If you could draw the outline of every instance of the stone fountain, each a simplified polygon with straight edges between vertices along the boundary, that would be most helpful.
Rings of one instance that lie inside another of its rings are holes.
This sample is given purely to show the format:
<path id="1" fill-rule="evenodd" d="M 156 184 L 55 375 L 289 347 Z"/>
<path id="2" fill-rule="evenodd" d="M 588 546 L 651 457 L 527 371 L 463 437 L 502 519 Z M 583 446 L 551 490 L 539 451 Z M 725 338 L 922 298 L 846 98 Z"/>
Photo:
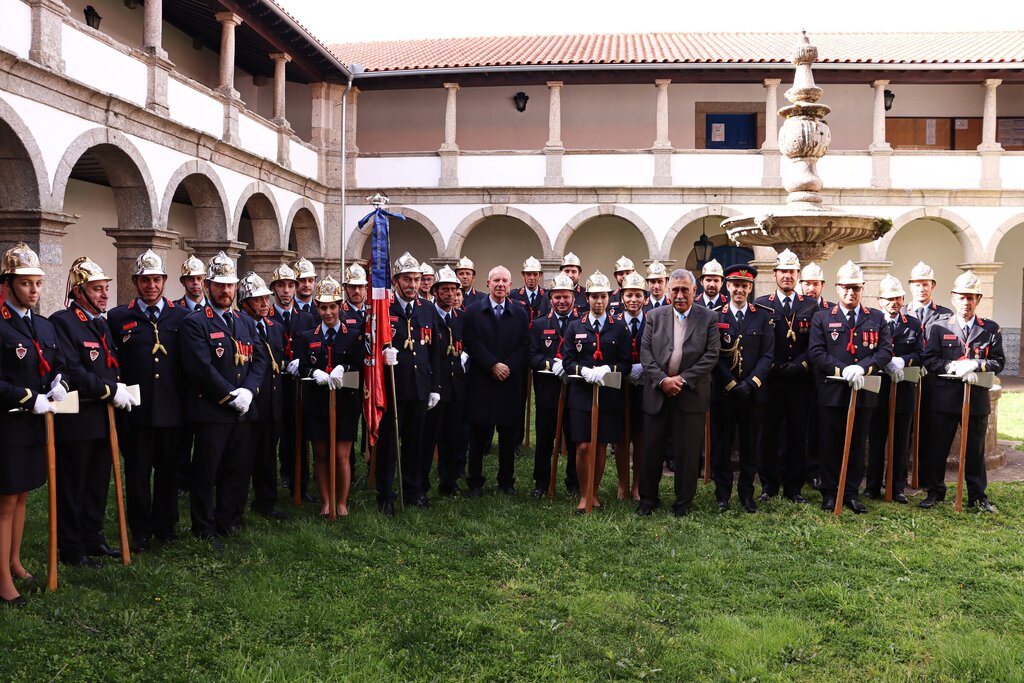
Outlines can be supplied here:
<path id="1" fill-rule="evenodd" d="M 831 140 L 830 130 L 824 118 L 831 112 L 830 106 L 818 102 L 823 92 L 814 82 L 812 65 L 818 58 L 817 50 L 804 32 L 792 60 L 796 67 L 793 86 L 784 94 L 791 104 L 779 109 L 778 114 L 785 119 L 779 134 L 780 150 L 792 163 L 785 175 L 784 186 L 788 193 L 786 206 L 775 212 L 754 216 L 741 216 L 724 221 L 721 226 L 736 245 L 747 247 L 772 247 L 779 251 L 789 248 L 798 255 L 802 263 L 823 263 L 841 247 L 860 244 L 878 239 L 892 227 L 891 220 L 868 215 L 850 214 L 835 210 L 824 204 L 820 191 L 824 185 L 817 171 L 817 161 L 826 154 Z"/>

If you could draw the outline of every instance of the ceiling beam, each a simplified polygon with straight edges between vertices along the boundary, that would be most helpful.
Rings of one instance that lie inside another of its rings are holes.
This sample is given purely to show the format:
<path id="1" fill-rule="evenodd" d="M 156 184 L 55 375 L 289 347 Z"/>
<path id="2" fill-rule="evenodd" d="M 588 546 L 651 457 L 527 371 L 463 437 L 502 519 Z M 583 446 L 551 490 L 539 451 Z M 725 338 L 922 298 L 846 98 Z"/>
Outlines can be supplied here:
<path id="1" fill-rule="evenodd" d="M 283 41 L 278 35 L 268 29 L 265 21 L 240 2 L 233 0 L 216 0 L 225 9 L 241 17 L 246 26 L 271 45 L 274 52 L 283 52 L 289 54 L 292 58 L 292 64 L 302 72 L 311 82 L 315 82 L 327 80 L 324 75 L 324 71 L 300 52 L 301 48 Z"/>

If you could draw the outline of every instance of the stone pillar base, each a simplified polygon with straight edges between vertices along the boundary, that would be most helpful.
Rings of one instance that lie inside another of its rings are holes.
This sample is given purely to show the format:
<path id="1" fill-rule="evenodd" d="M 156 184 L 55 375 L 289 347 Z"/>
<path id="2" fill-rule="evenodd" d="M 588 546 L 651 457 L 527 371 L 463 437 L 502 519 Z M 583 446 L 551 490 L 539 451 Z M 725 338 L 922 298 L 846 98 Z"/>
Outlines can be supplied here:
<path id="1" fill-rule="evenodd" d="M 31 30 L 31 41 L 29 53 L 29 60 L 56 72 L 64 72 L 65 64 L 62 54 L 62 36 L 64 19 L 70 14 L 69 8 L 60 0 L 30 0 Z"/>
<path id="2" fill-rule="evenodd" d="M 891 187 L 890 166 L 891 157 L 893 152 L 887 143 L 883 146 L 872 146 L 869 150 L 872 163 L 871 187 L 883 189 Z"/>
<path id="3" fill-rule="evenodd" d="M 290 155 L 290 145 L 294 132 L 290 127 L 286 120 L 281 119 L 279 124 L 278 133 L 278 146 L 277 161 L 279 165 L 287 168 L 291 168 Z"/>
<path id="4" fill-rule="evenodd" d="M 766 148 L 761 149 L 763 168 L 761 186 L 767 188 L 782 188 L 781 165 L 781 151 L 777 148 Z"/>
<path id="5" fill-rule="evenodd" d="M 998 144 L 993 148 L 988 148 L 984 150 L 979 149 L 979 155 L 981 159 L 981 172 L 980 187 L 983 189 L 1001 189 L 1001 164 L 1002 148 Z"/>
<path id="6" fill-rule="evenodd" d="M 169 251 L 178 244 L 179 237 L 178 233 L 166 230 L 137 228 L 104 228 L 104 232 L 113 239 L 117 255 L 117 286 L 116 301 L 118 305 L 126 303 L 138 294 L 131 279 L 135 271 L 137 258 L 149 248 L 159 255 L 163 261 L 165 270 L 168 274 L 168 280 L 173 282 L 177 274 L 174 269 L 176 264 L 168 264 L 167 259 Z"/>
<path id="7" fill-rule="evenodd" d="M 857 263 L 862 267 L 865 281 L 865 285 L 862 294 L 862 304 L 872 308 L 878 308 L 877 298 L 880 291 L 880 281 L 889 271 L 892 265 L 892 261 L 862 261 Z"/>
<path id="8" fill-rule="evenodd" d="M 652 149 L 655 165 L 655 171 L 653 181 L 654 186 L 664 187 L 672 185 L 672 169 L 671 165 L 673 150 L 671 146 L 665 147 L 656 146 Z"/>
<path id="9" fill-rule="evenodd" d="M 239 93 L 232 88 L 228 87 L 222 87 L 217 90 L 221 94 L 224 110 L 223 141 L 233 145 L 238 145 L 240 141 L 239 132 L 239 114 L 244 104 L 239 98 Z"/>
<path id="10" fill-rule="evenodd" d="M 544 185 L 547 187 L 560 187 L 564 186 L 563 168 L 563 162 L 564 148 L 559 146 L 546 146 L 543 151 L 545 156 L 545 172 Z"/>
<path id="11" fill-rule="evenodd" d="M 167 53 L 160 48 L 146 48 L 157 50 L 147 55 L 147 96 L 146 109 L 164 117 L 169 116 L 168 91 L 168 82 L 169 74 L 176 66 L 167 59 Z"/>
<path id="12" fill-rule="evenodd" d="M 459 183 L 458 170 L 458 163 L 459 151 L 457 147 L 447 148 L 443 146 L 438 153 L 440 158 L 441 166 L 439 185 L 442 187 L 458 187 Z"/>
<path id="13" fill-rule="evenodd" d="M 237 262 L 240 255 L 247 246 L 247 243 L 229 240 L 221 241 L 207 241 L 189 238 L 185 240 L 187 247 L 193 250 L 195 256 L 206 264 L 222 250 L 231 258 Z"/>

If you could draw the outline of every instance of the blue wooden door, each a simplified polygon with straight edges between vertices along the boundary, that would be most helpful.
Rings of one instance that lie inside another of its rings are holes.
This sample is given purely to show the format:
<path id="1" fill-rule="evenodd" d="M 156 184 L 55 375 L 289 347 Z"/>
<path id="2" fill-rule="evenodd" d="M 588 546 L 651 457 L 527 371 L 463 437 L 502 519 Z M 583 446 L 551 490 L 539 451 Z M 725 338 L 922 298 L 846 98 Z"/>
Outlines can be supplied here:
<path id="1" fill-rule="evenodd" d="M 706 114 L 706 149 L 753 149 L 757 146 L 756 131 L 756 114 Z"/>
<path id="2" fill-rule="evenodd" d="M 753 258 L 753 253 L 752 249 L 744 247 L 738 247 L 730 244 L 721 246 L 714 247 L 712 251 L 712 258 L 717 260 L 723 267 L 723 269 L 732 265 L 743 264 L 748 265 Z"/>

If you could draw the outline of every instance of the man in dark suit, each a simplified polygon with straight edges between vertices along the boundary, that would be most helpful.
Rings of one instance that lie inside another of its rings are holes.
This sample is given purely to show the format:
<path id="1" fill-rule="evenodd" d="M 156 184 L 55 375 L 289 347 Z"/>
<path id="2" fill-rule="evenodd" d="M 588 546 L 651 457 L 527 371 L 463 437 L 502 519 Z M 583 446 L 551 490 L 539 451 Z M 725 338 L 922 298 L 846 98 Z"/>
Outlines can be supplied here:
<path id="1" fill-rule="evenodd" d="M 758 465 L 762 489 L 759 501 L 764 502 L 782 492 L 791 502 L 806 503 L 801 490 L 806 479 L 805 460 L 808 421 L 806 412 L 811 403 L 812 390 L 807 354 L 812 320 L 818 309 L 814 300 L 803 296 L 796 291 L 800 265 L 797 255 L 787 248 L 778 254 L 773 271 L 777 291 L 757 298 L 755 304 L 769 312 L 771 330 L 774 335 L 774 350 L 773 367 L 767 378 L 768 397 Z"/>
<path id="2" fill-rule="evenodd" d="M 137 259 L 132 281 L 137 291 L 137 297 L 109 312 L 108 321 L 117 350 L 122 383 L 140 386 L 141 405 L 119 419 L 119 444 L 124 456 L 128 524 L 131 532 L 133 553 L 149 550 L 153 537 L 166 544 L 177 541 L 178 506 L 176 469 L 179 462 L 179 439 L 186 423 L 184 412 L 184 370 L 181 363 L 179 343 L 180 328 L 189 311 L 163 297 L 167 276 L 161 259 L 154 251 L 148 250 Z"/>
<path id="3" fill-rule="evenodd" d="M 261 342 L 254 320 L 232 310 L 238 282 L 234 263 L 223 251 L 209 262 L 206 283 L 209 305 L 202 311 L 192 313 L 182 324 L 182 361 L 189 378 L 187 401 L 189 417 L 195 428 L 196 443 L 193 461 L 190 501 L 193 535 L 210 542 L 216 551 L 224 547 L 216 536 L 231 536 L 242 528 L 241 509 L 244 505 L 247 463 L 251 456 L 252 425 L 256 415 L 249 410 L 269 368 L 267 356 L 254 352 Z"/>
<path id="4" fill-rule="evenodd" d="M 253 511 L 269 520 L 283 520 L 288 516 L 277 510 L 277 455 L 283 411 L 282 379 L 287 365 L 283 324 L 277 324 L 269 317 L 271 292 L 262 278 L 254 272 L 249 272 L 242 278 L 238 288 L 238 300 L 242 309 L 255 323 L 260 342 L 254 350 L 265 357 L 266 369 L 253 404 L 254 420 L 252 428 L 252 454 L 245 460 L 248 467 L 244 479 L 243 495 L 238 515 L 242 514 L 251 478 L 254 496 L 252 507 Z"/>
<path id="5" fill-rule="evenodd" d="M 955 311 L 933 321 L 929 328 L 924 355 L 924 364 L 934 381 L 929 419 L 931 436 L 929 450 L 922 459 L 923 484 L 927 491 L 927 497 L 919 506 L 928 509 L 945 499 L 945 464 L 955 433 L 961 421 L 965 386 L 970 386 L 970 411 L 965 458 L 965 480 L 968 496 L 968 505 L 989 513 L 996 512 L 986 495 L 985 440 L 991 407 L 988 390 L 976 385 L 978 372 L 1001 372 L 1005 363 L 1001 332 L 998 323 L 976 315 L 976 309 L 982 298 L 979 279 L 972 271 L 966 271 L 955 280 L 951 300 Z M 957 378 L 941 377 L 950 373 Z"/>
<path id="6" fill-rule="evenodd" d="M 888 444 L 889 420 L 893 419 L 893 500 L 904 505 L 909 501 L 903 492 L 906 485 L 910 434 L 916 397 L 916 386 L 903 380 L 905 367 L 921 367 L 924 348 L 924 338 L 920 321 L 912 316 L 901 312 L 905 294 L 899 279 L 887 274 L 880 283 L 879 306 L 889 327 L 893 345 L 893 356 L 886 368 L 878 398 L 878 408 L 873 412 L 869 440 L 869 452 L 865 496 L 870 499 L 881 499 L 885 478 L 886 451 Z M 890 394 L 896 390 L 895 412 L 890 417 L 889 410 Z"/>
<path id="7" fill-rule="evenodd" d="M 701 292 L 697 298 L 696 303 L 710 309 L 715 309 L 728 303 L 728 297 L 721 291 L 724 277 L 722 265 L 715 259 L 711 259 L 702 267 L 700 279 Z"/>
<path id="8" fill-rule="evenodd" d="M 120 557 L 120 549 L 109 547 L 102 531 L 110 482 L 111 464 L 107 404 L 128 410 L 137 403 L 120 381 L 119 365 L 113 350 L 112 335 L 102 314 L 106 311 L 110 278 L 89 257 L 80 257 L 73 262 L 68 281 L 69 308 L 54 313 L 50 318 L 57 333 L 57 343 L 63 354 L 70 386 L 83 400 L 79 414 L 59 415 L 56 419 L 56 440 L 58 507 L 58 544 L 62 562 L 79 565 L 90 556 Z"/>
<path id="9" fill-rule="evenodd" d="M 529 365 L 533 372 L 533 383 L 535 402 L 535 421 L 536 435 L 533 477 L 535 484 L 532 495 L 539 498 L 547 493 L 550 483 L 551 459 L 555 448 L 561 448 L 556 442 L 558 404 L 564 384 L 563 378 L 565 373 L 562 367 L 564 338 L 570 322 L 578 318 L 575 312 L 575 291 L 571 279 L 562 273 L 554 278 L 551 286 L 547 291 L 551 309 L 545 317 L 538 319 L 530 332 Z M 573 454 L 575 449 L 568 439 L 568 412 L 563 410 L 563 434 L 567 443 L 566 476 L 565 486 L 569 492 L 579 494 L 579 484 Z"/>
<path id="10" fill-rule="evenodd" d="M 718 326 L 721 337 L 721 350 L 713 376 L 712 397 L 712 475 L 715 482 L 716 498 L 720 512 L 728 510 L 733 484 L 732 454 L 735 437 L 739 436 L 740 470 L 737 488 L 741 504 L 748 513 L 756 513 L 753 482 L 758 462 L 758 436 L 768 396 L 765 381 L 772 364 L 775 342 L 769 310 L 747 301 L 757 275 L 755 268 L 744 265 L 733 265 L 725 270 L 726 287 L 729 294 L 729 304 L 717 309 L 721 316 Z"/>
<path id="11" fill-rule="evenodd" d="M 397 458 L 401 457 L 402 482 L 404 500 L 420 508 L 429 507 L 426 484 L 422 476 L 427 468 L 422 460 L 432 458 L 433 448 L 428 452 L 423 440 L 427 412 L 440 402 L 438 357 L 433 352 L 434 336 L 434 312 L 430 304 L 419 297 L 420 263 L 406 251 L 395 263 L 392 272 L 395 295 L 390 307 L 389 315 L 392 332 L 392 347 L 384 349 L 384 363 L 393 366 L 396 401 L 388 398 L 387 411 L 381 418 L 379 439 L 377 444 L 376 475 L 378 504 L 385 517 L 394 515 L 394 482 Z M 395 433 L 393 407 L 396 402 L 400 433 Z M 389 394 L 392 386 L 386 383 Z"/>
<path id="12" fill-rule="evenodd" d="M 863 388 L 865 375 L 883 373 L 892 357 L 892 346 L 889 327 L 880 311 L 861 305 L 861 298 L 864 282 L 861 268 L 849 260 L 838 272 L 836 287 L 839 302 L 831 309 L 816 312 L 812 322 L 808 357 L 815 374 L 819 412 L 821 454 L 823 510 L 830 511 L 835 507 L 837 496 L 842 496 L 843 503 L 857 514 L 867 513 L 867 509 L 858 499 L 860 485 L 864 475 L 865 449 L 872 409 L 877 405 L 877 395 L 866 391 L 858 391 L 855 416 L 851 439 L 845 489 L 838 491 L 846 426 L 846 417 L 853 389 Z"/>
<path id="13" fill-rule="evenodd" d="M 677 517 L 689 514 L 696 488 L 697 473 L 704 447 L 703 439 L 695 436 L 704 432 L 704 416 L 709 406 L 711 373 L 718 359 L 721 341 L 717 326 L 719 314 L 707 308 L 694 305 L 697 282 L 688 270 L 676 269 L 669 278 L 668 293 L 673 307 L 662 307 L 648 313 L 640 351 L 640 360 L 644 367 L 645 453 L 657 453 L 671 434 L 675 471 L 675 500 L 672 510 Z M 649 457 L 644 460 L 639 492 L 641 499 L 636 514 L 648 517 L 659 504 L 659 488 L 662 472 L 661 458 Z"/>
<path id="14" fill-rule="evenodd" d="M 524 308 L 507 299 L 512 277 L 506 267 L 496 266 L 488 275 L 489 296 L 468 308 L 465 317 L 466 346 L 470 361 L 468 393 L 468 416 L 471 426 L 469 457 L 469 496 L 482 496 L 483 477 L 482 468 L 483 457 L 490 445 L 496 428 L 498 433 L 499 466 L 497 480 L 499 488 L 508 495 L 515 495 L 514 450 L 523 415 L 517 408 L 522 405 L 522 376 L 527 370 L 527 363 L 529 318 Z"/>

